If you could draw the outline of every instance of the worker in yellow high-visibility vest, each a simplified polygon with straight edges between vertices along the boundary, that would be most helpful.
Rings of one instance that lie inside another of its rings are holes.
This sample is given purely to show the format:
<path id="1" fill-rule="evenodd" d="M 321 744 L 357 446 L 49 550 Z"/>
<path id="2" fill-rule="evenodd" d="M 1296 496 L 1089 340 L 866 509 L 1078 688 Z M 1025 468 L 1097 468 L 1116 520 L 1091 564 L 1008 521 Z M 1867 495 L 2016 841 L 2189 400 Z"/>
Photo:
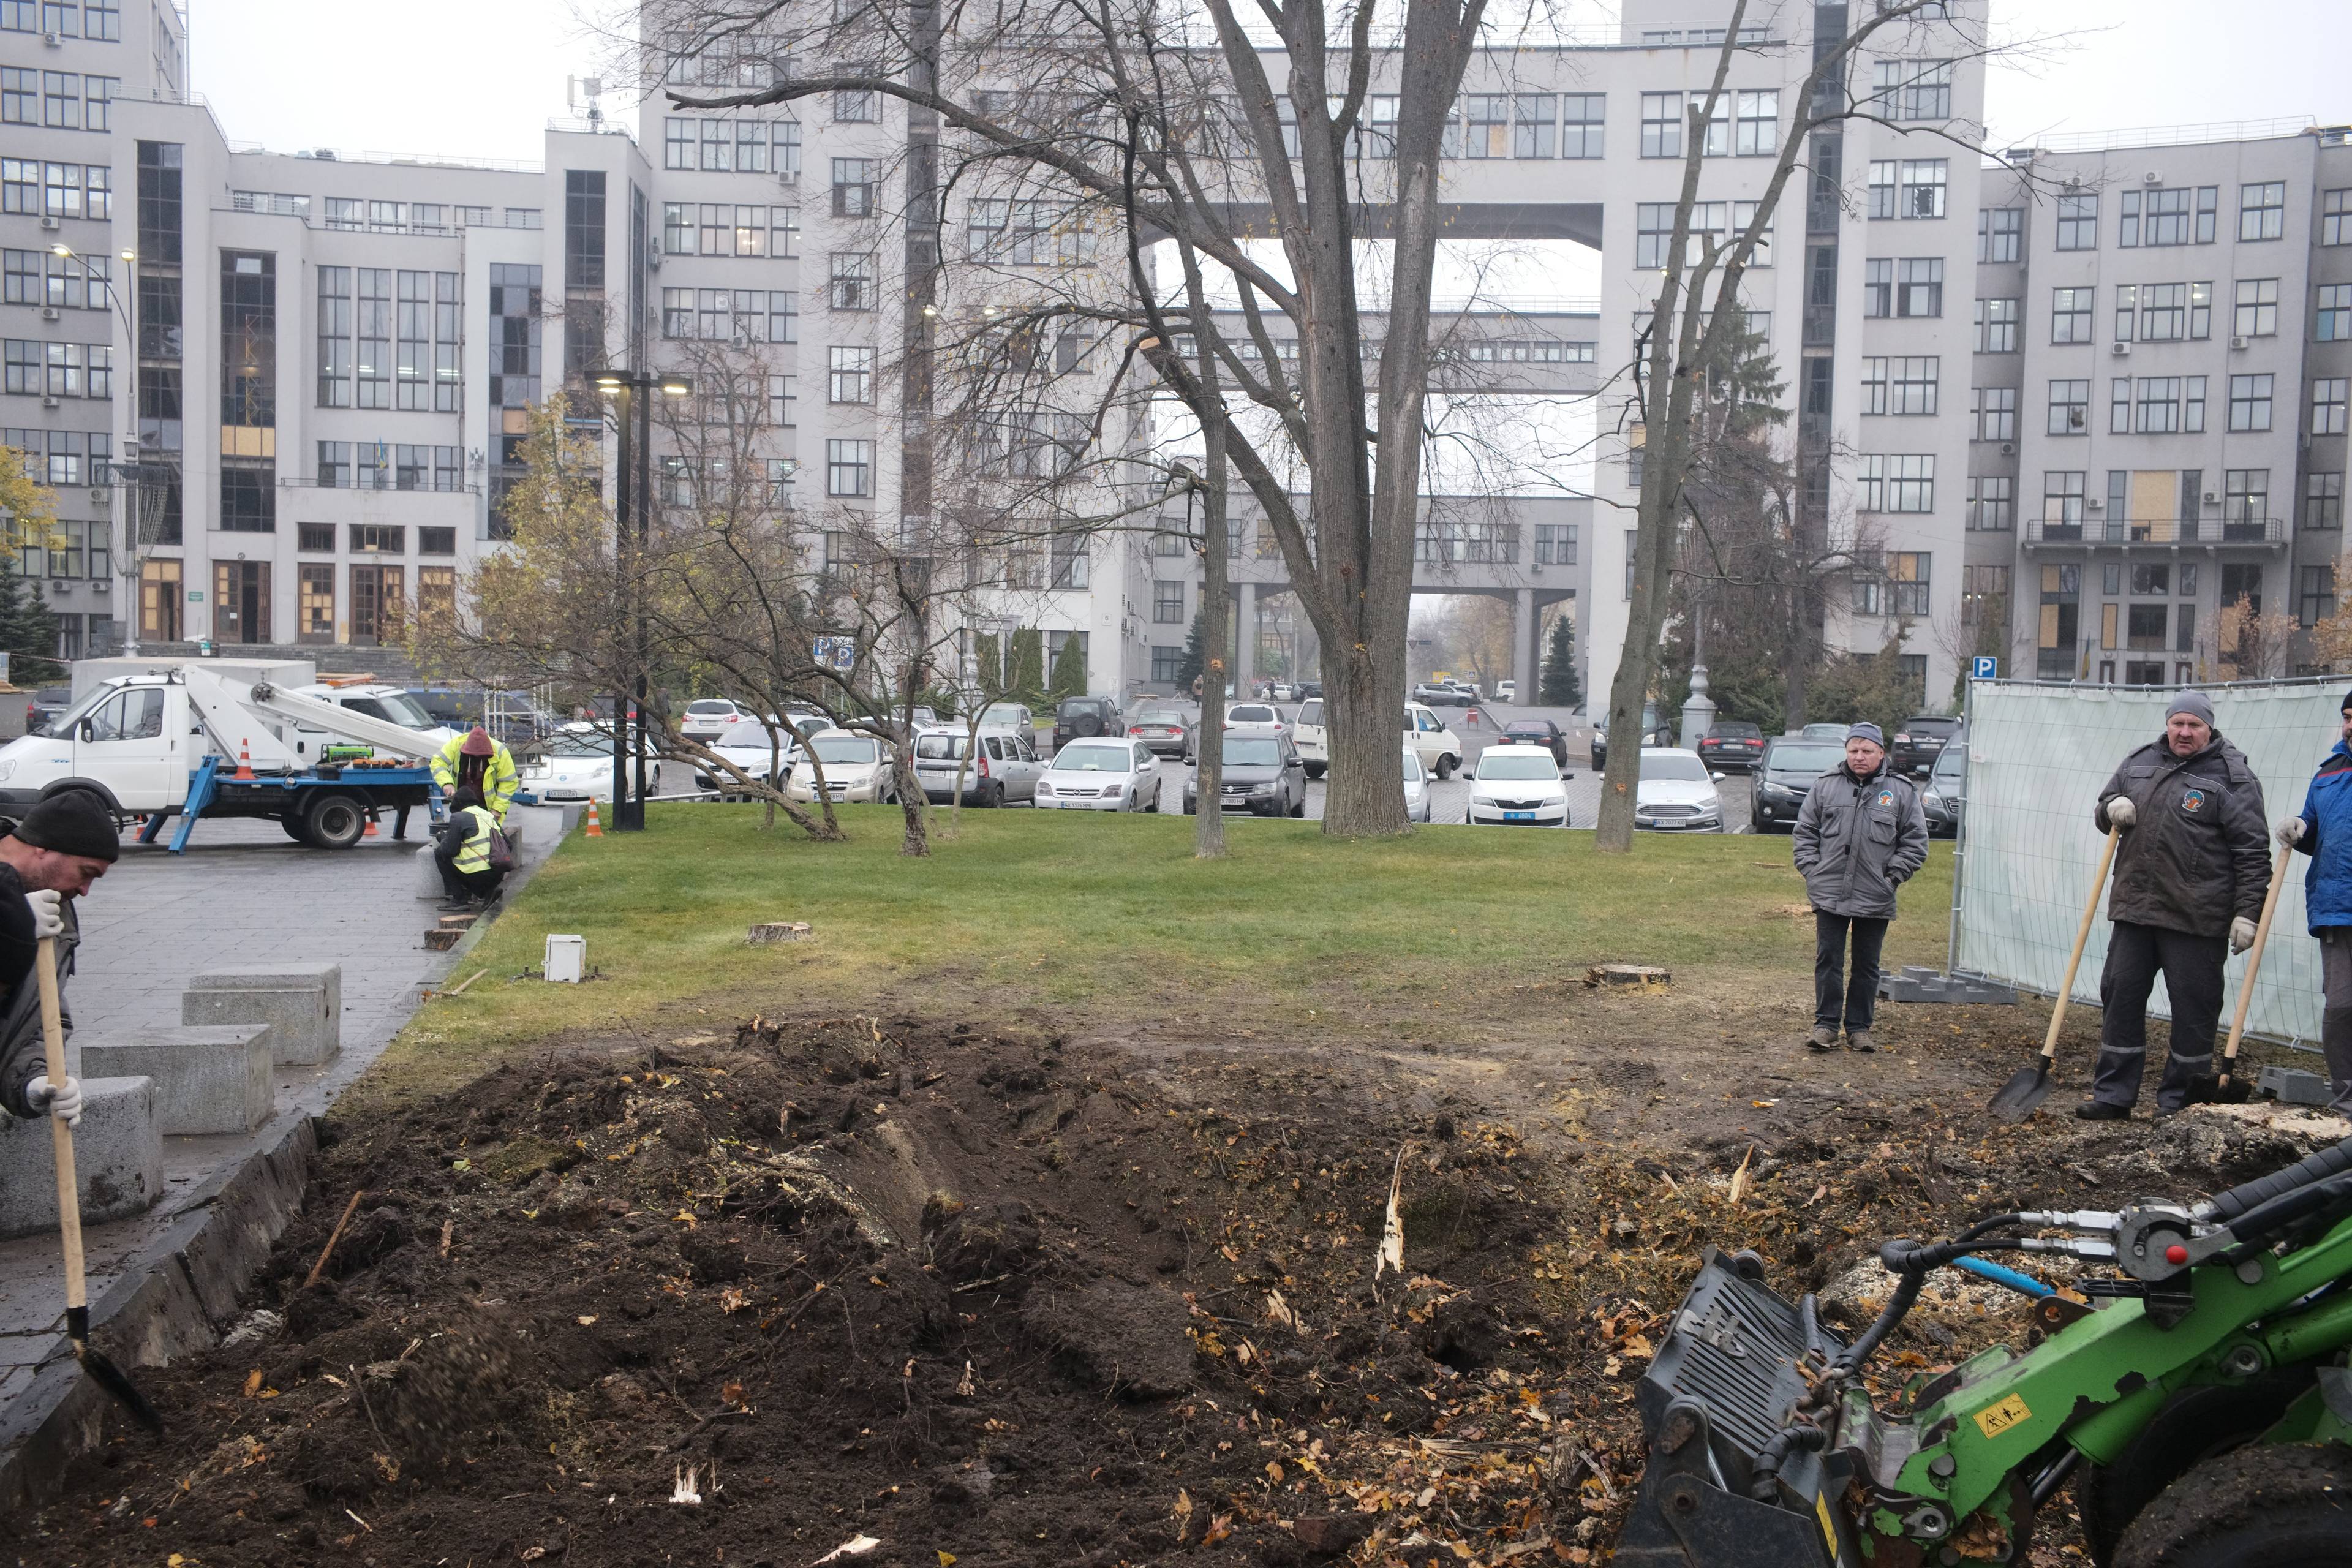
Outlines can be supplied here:
<path id="1" fill-rule="evenodd" d="M 492 864 L 492 845 L 497 825 L 475 784 L 460 784 L 450 795 L 451 809 L 447 823 L 437 832 L 434 855 L 445 890 L 444 912 L 458 912 L 479 907 L 496 896 L 505 873 Z"/>
<path id="2" fill-rule="evenodd" d="M 478 724 L 464 736 L 451 739 L 431 760 L 432 775 L 446 797 L 469 783 L 479 791 L 483 804 L 498 825 L 504 825 L 509 803 L 519 785 L 518 773 L 511 752 L 504 743 L 495 740 Z"/>

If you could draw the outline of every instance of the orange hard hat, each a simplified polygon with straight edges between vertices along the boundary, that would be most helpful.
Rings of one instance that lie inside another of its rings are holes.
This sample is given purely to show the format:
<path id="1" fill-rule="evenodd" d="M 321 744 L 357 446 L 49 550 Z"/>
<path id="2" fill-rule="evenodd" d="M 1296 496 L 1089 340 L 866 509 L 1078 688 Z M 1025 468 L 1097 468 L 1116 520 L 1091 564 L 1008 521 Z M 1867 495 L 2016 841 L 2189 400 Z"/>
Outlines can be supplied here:
<path id="1" fill-rule="evenodd" d="M 465 738 L 460 747 L 461 755 L 488 756 L 494 754 L 495 748 L 494 743 L 485 729 L 479 725 L 475 725 Z"/>

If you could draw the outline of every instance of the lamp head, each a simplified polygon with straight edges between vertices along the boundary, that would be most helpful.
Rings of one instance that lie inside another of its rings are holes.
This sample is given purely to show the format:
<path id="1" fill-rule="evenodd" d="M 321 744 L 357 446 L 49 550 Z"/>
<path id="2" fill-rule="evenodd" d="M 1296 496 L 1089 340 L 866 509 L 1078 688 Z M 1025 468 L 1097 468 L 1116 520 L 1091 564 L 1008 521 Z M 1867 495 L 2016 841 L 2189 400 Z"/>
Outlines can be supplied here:
<path id="1" fill-rule="evenodd" d="M 74 257 L 75 253 L 69 246 L 58 242 L 51 247 L 51 253 L 60 258 L 70 258 Z"/>
<path id="2" fill-rule="evenodd" d="M 680 397 L 690 395 L 694 389 L 692 378 L 684 375 L 669 374 L 660 378 L 658 384 L 660 391 L 667 396 Z"/>

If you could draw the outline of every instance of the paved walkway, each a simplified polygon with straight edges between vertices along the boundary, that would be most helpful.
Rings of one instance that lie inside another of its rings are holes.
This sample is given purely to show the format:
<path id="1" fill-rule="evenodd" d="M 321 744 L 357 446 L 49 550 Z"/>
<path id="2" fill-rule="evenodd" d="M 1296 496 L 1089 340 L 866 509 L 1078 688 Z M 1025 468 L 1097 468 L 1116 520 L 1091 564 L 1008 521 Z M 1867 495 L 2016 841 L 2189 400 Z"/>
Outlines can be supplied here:
<path id="1" fill-rule="evenodd" d="M 182 857 L 125 838 L 124 855 L 80 907 L 84 942 L 65 994 L 78 1043 L 135 1037 L 150 1028 L 180 1025 L 182 988 L 196 973 L 233 964 L 336 963 L 341 966 L 341 1052 L 327 1065 L 278 1068 L 275 1118 L 254 1134 L 164 1138 L 166 1195 L 145 1215 L 85 1229 L 90 1298 L 95 1302 L 118 1278 L 125 1262 L 158 1238 L 183 1207 L 177 1198 L 256 1150 L 289 1110 L 316 1114 L 372 1064 L 417 1005 L 422 987 L 447 970 L 448 955 L 425 950 L 422 933 L 436 921 L 434 902 L 422 897 L 415 858 L 425 830 L 421 813 L 404 844 L 383 833 L 346 852 L 320 851 L 295 844 L 271 821 L 205 822 Z M 0 1243 L 0 1426 L 7 1426 L 11 1403 L 31 1384 L 35 1367 L 58 1347 L 64 1290 L 55 1232 Z M 559 841 L 563 814 L 552 808 L 517 808 L 525 867 L 541 862 Z"/>

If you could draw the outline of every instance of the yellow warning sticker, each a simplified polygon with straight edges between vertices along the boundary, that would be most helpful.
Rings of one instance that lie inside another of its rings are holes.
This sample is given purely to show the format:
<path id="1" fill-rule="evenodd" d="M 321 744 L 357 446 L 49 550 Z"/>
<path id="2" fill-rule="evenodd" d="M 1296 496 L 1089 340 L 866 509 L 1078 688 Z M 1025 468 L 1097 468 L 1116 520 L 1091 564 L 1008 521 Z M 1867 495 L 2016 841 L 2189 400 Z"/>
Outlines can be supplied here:
<path id="1" fill-rule="evenodd" d="M 1817 1494 L 1816 1500 L 1817 1512 L 1824 1535 L 1832 1564 L 1842 1564 L 1843 1561 L 1832 1516 L 1825 1495 Z"/>
<path id="2" fill-rule="evenodd" d="M 1975 1415 L 1975 1420 L 1986 1438 L 1995 1438 L 2013 1426 L 2031 1419 L 2032 1413 L 2021 1398 L 2012 1394 Z"/>

